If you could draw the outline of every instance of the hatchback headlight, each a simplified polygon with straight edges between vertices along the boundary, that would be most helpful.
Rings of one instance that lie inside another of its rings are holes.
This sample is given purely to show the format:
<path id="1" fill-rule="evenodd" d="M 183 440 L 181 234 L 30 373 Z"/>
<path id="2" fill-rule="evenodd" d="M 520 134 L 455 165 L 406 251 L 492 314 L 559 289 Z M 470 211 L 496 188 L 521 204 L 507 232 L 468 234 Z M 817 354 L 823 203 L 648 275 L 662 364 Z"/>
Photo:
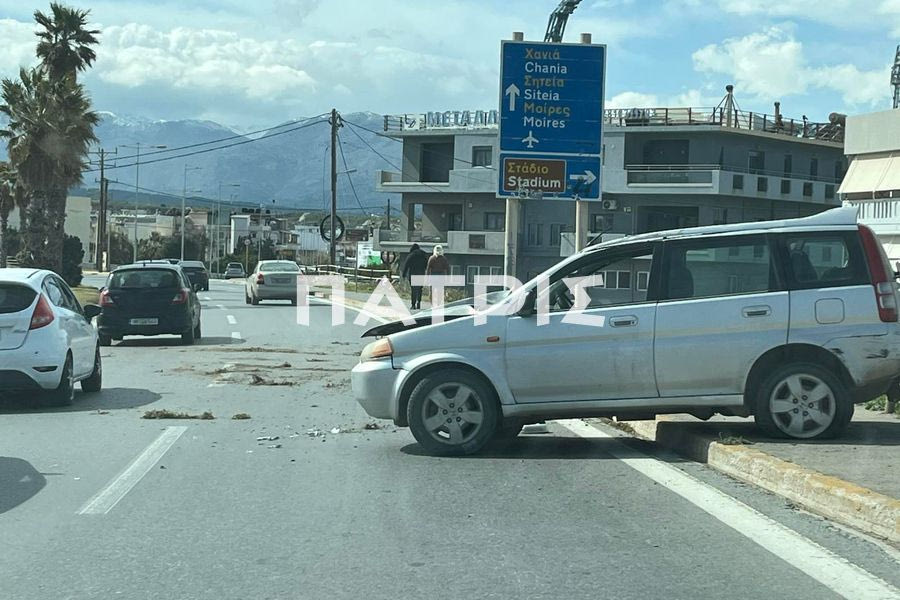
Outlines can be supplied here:
<path id="1" fill-rule="evenodd" d="M 388 338 L 381 338 L 365 346 L 361 353 L 360 360 L 363 362 L 388 358 L 392 357 L 393 351 L 392 346 Z"/>

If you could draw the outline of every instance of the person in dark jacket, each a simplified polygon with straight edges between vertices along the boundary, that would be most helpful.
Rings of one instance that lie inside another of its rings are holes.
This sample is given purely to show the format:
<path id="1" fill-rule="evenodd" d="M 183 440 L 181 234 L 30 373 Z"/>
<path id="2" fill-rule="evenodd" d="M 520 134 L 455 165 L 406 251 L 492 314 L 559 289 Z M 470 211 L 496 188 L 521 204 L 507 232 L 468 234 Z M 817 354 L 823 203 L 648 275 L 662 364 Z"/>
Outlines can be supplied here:
<path id="1" fill-rule="evenodd" d="M 419 245 L 414 243 L 411 247 L 402 272 L 402 277 L 409 280 L 411 284 L 411 309 L 421 309 L 422 286 L 418 286 L 412 285 L 411 277 L 414 275 L 424 275 L 426 270 L 429 259 L 429 255 L 420 249 Z"/>

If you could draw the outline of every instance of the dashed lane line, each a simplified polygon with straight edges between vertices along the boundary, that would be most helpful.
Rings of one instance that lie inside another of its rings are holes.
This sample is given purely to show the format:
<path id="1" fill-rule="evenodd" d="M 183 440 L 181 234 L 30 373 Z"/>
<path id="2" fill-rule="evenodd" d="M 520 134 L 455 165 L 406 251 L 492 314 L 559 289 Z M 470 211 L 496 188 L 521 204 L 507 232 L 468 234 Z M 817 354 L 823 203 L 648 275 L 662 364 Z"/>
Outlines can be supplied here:
<path id="1" fill-rule="evenodd" d="M 185 426 L 169 426 L 119 474 L 114 478 L 79 510 L 77 514 L 106 514 L 146 475 L 188 428 Z"/>
<path id="2" fill-rule="evenodd" d="M 229 324 L 231 325 L 235 325 L 237 322 L 236 318 L 232 315 L 227 315 L 226 318 Z"/>

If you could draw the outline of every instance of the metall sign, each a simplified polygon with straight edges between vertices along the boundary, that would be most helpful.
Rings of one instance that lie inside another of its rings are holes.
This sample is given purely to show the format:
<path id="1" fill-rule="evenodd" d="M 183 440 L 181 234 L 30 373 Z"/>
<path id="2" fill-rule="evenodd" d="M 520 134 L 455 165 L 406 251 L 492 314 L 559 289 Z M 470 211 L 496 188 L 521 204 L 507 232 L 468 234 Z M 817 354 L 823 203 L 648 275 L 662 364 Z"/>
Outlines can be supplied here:
<path id="1" fill-rule="evenodd" d="M 528 192 L 541 191 L 544 197 L 599 199 L 606 47 L 602 45 L 506 41 L 501 43 L 500 160 L 498 196 L 511 196 Z M 525 158 L 532 160 L 528 169 L 547 173 L 518 174 L 514 172 Z M 560 174 L 559 162 L 564 164 L 564 171 Z"/>

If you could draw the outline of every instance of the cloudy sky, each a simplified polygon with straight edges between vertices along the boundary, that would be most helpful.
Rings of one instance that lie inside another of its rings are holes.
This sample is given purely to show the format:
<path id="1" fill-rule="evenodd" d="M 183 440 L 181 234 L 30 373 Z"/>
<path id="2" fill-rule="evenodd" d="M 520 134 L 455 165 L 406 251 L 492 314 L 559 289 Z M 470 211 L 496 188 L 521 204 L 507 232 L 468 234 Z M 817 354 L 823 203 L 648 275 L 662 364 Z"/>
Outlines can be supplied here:
<path id="1" fill-rule="evenodd" d="M 147 0 L 85 0 L 71 5 L 91 9 L 92 24 L 102 31 L 97 63 L 84 79 L 99 110 L 157 119 L 201 118 L 239 127 L 263 126 L 327 111 L 333 106 L 344 112 L 366 110 L 381 113 L 488 108 L 497 106 L 499 40 L 521 29 L 528 39 L 542 39 L 548 16 L 558 0 Z M 569 22 L 566 39 L 573 42 L 581 31 L 593 32 L 594 41 L 608 44 L 607 106 L 714 106 L 721 100 L 725 83 L 735 83 L 738 103 L 745 110 L 772 112 L 772 101 L 781 100 L 785 115 L 823 120 L 831 110 L 854 113 L 890 107 L 889 73 L 896 44 L 900 41 L 900 0 L 584 0 Z M 50 4 L 24 0 L 0 0 L 0 76 L 14 76 L 21 65 L 33 65 L 34 40 L 31 13 Z"/>

